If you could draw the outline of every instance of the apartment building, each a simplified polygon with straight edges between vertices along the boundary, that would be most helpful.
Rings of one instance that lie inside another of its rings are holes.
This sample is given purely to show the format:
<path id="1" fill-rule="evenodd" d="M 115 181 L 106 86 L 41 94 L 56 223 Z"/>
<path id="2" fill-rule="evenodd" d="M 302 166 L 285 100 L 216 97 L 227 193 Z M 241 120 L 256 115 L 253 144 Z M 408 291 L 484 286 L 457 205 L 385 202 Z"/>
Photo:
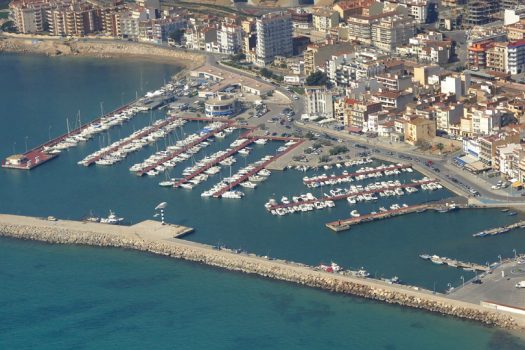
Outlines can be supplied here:
<path id="1" fill-rule="evenodd" d="M 312 15 L 313 26 L 315 30 L 327 33 L 333 28 L 337 27 L 339 23 L 339 14 L 338 12 L 323 8 L 315 10 Z"/>
<path id="2" fill-rule="evenodd" d="M 414 37 L 416 33 L 415 20 L 407 16 L 397 15 L 392 16 L 382 17 L 378 23 L 372 24 L 372 44 L 376 47 L 387 52 L 395 52 L 397 46 L 405 45 L 408 44 L 410 38 Z"/>
<path id="3" fill-rule="evenodd" d="M 52 6 L 48 0 L 14 0 L 9 3 L 9 7 L 11 15 L 18 32 L 26 34 L 39 33 L 45 31 L 47 27 L 45 15 L 46 15 L 46 10 Z"/>
<path id="4" fill-rule="evenodd" d="M 241 52 L 243 44 L 242 39 L 242 30 L 240 26 L 234 24 L 224 23 L 221 26 L 221 27 L 217 33 L 218 44 L 220 52 L 226 54 L 232 55 Z"/>
<path id="5" fill-rule="evenodd" d="M 256 52 L 256 64 L 259 66 L 264 66 L 272 62 L 275 56 L 282 56 L 286 57 L 291 56 L 293 52 L 292 35 L 292 23 L 290 14 L 287 12 L 272 12 L 258 18 L 256 24 L 257 37 Z"/>
<path id="6" fill-rule="evenodd" d="M 317 86 L 305 86 L 305 92 L 306 112 L 310 118 L 314 117 L 333 118 L 334 113 L 333 100 L 332 92 L 325 87 Z"/>

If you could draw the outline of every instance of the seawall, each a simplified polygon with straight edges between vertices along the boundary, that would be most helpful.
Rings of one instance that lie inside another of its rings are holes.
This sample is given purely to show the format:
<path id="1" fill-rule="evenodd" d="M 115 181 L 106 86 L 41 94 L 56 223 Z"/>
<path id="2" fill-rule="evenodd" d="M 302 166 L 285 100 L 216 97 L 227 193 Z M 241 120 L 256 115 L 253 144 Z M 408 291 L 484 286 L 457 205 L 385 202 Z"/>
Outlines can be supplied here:
<path id="1" fill-rule="evenodd" d="M 426 290 L 417 290 L 412 287 L 388 284 L 380 281 L 318 271 L 305 265 L 278 260 L 270 260 L 250 254 L 237 254 L 228 250 L 218 250 L 206 245 L 174 238 L 173 232 L 156 227 L 152 224 L 144 223 L 128 227 L 60 220 L 55 222 L 29 217 L 9 215 L 0 215 L 0 236 L 59 244 L 78 244 L 105 247 L 115 247 L 138 250 L 200 263 L 212 266 L 299 284 L 334 292 L 348 294 L 385 302 L 429 311 L 479 322 L 508 329 L 525 329 L 525 318 L 498 311 L 491 310 L 475 304 L 452 300 L 443 295 L 435 294 Z"/>

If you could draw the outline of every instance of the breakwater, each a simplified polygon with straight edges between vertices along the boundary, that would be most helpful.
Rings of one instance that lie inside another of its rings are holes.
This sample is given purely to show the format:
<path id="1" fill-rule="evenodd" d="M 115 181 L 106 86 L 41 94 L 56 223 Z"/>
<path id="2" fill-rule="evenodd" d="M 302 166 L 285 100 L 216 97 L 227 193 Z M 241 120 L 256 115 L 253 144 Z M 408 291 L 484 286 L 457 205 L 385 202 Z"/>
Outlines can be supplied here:
<path id="1" fill-rule="evenodd" d="M 75 244 L 132 249 L 205 264 L 226 269 L 304 285 L 339 293 L 343 293 L 380 301 L 477 321 L 486 324 L 511 329 L 525 328 L 525 320 L 519 316 L 487 309 L 479 305 L 453 300 L 442 295 L 401 285 L 390 285 L 380 281 L 324 272 L 305 265 L 278 260 L 270 260 L 250 254 L 240 254 L 227 250 L 221 250 L 205 245 L 173 238 L 176 234 L 171 230 L 152 222 L 147 222 L 127 227 L 59 220 L 55 222 L 36 218 L 10 215 L 0 215 L 0 236 L 62 244 Z M 176 232 L 187 228 L 177 227 Z"/>

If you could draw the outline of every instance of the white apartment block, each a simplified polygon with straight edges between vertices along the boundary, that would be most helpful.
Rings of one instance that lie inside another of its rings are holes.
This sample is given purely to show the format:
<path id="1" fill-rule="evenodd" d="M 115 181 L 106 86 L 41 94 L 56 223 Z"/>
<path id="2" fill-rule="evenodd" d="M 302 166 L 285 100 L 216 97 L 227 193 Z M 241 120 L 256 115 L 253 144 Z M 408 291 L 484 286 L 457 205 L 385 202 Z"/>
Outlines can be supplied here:
<path id="1" fill-rule="evenodd" d="M 282 56 L 286 57 L 291 56 L 293 52 L 292 37 L 292 26 L 291 15 L 286 12 L 274 12 L 262 16 L 256 20 L 257 41 L 256 48 L 256 64 L 259 66 L 264 66 L 272 62 L 275 56 Z"/>
<path id="2" fill-rule="evenodd" d="M 232 55 L 240 52 L 242 48 L 242 32 L 241 27 L 236 25 L 223 23 L 220 29 L 217 34 L 218 43 L 219 49 L 221 53 L 228 54 Z"/>

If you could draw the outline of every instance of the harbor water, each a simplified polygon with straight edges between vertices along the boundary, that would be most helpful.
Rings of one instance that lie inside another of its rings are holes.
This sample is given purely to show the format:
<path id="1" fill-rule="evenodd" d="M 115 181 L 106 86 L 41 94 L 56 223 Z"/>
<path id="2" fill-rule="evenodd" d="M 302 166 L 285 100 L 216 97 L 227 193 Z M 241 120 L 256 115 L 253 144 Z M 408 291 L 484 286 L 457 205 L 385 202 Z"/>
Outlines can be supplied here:
<path id="1" fill-rule="evenodd" d="M 94 342 L 91 347 L 103 346 L 126 337 L 138 328 L 137 341 L 147 341 L 140 332 L 150 332 L 151 338 L 173 343 L 175 333 L 185 332 L 180 348 L 239 347 L 254 341 L 261 347 L 278 344 L 294 348 L 319 348 L 352 344 L 361 349 L 406 349 L 417 338 L 422 345 L 413 348 L 460 348 L 475 340 L 478 349 L 491 348 L 495 338 L 513 348 L 519 348 L 519 342 L 503 333 L 466 322 L 433 316 L 428 314 L 225 272 L 137 253 L 108 249 L 51 246 L 1 239 L 2 274 L 9 278 L 9 287 L 0 300 L 11 307 L 2 316 L 2 323 L 19 320 L 1 328 L 0 341 L 9 341 L 7 348 L 19 348 L 21 333 L 26 338 L 51 340 L 55 337 L 64 338 L 63 347 L 73 347 L 85 337 Z M 131 223 L 152 218 L 155 205 L 167 201 L 166 220 L 196 228 L 187 239 L 315 265 L 334 261 L 346 268 L 365 268 L 375 277 L 398 276 L 407 283 L 443 291 L 449 283 L 458 286 L 461 276 L 472 278 L 474 273 L 435 265 L 417 257 L 423 252 L 482 264 L 513 255 L 513 249 L 523 248 L 524 232 L 519 230 L 498 237 L 472 238 L 474 232 L 520 220 L 497 210 L 463 210 L 447 213 L 427 212 L 359 225 L 346 232 L 334 233 L 323 226 L 328 222 L 349 217 L 349 212 L 355 209 L 364 214 L 395 203 L 412 204 L 443 199 L 452 195 L 447 190 L 425 191 L 371 203 L 350 205 L 344 200 L 337 202 L 335 208 L 279 217 L 270 215 L 263 206 L 270 199 L 310 192 L 319 197 L 332 187 L 309 189 L 302 184 L 302 177 L 316 172 L 276 171 L 255 190 L 243 189 L 246 195 L 242 200 L 203 198 L 199 194 L 243 166 L 275 152 L 281 142 L 255 145 L 249 157 L 236 156 L 237 162 L 191 190 L 162 188 L 157 185 L 165 176 L 139 178 L 128 171 L 129 167 L 168 145 L 204 127 L 204 123 L 190 122 L 167 138 L 131 155 L 122 162 L 110 167 L 76 165 L 86 155 L 165 116 L 163 111 L 142 113 L 127 123 L 63 153 L 56 159 L 31 171 L 0 171 L 0 212 L 27 215 L 79 219 L 93 213 L 103 217 L 111 209 Z M 84 122 L 158 86 L 180 69 L 175 66 L 147 62 L 2 55 L 0 59 L 2 109 L 0 113 L 0 157 L 23 151 L 65 132 L 78 121 L 78 109 Z M 177 166 L 169 176 L 180 177 L 183 169 L 204 156 L 225 148 L 239 135 L 238 131 L 202 150 L 193 158 Z M 36 322 L 50 316 L 63 324 L 56 329 L 26 326 L 20 320 L 29 313 L 37 315 Z M 423 177 L 415 172 L 379 179 L 407 181 Z M 213 345 L 195 337 L 203 328 L 215 335 Z M 70 324 L 82 325 L 87 320 L 91 333 L 79 334 Z M 13 307 L 18 290 L 25 290 L 25 302 Z M 41 295 L 32 295 L 33 282 L 48 289 Z M 316 173 L 339 174 L 343 170 L 331 169 Z M 127 317 L 121 323 L 115 321 L 124 309 Z M 447 338 L 438 334 L 457 334 Z M 94 276 L 101 267 L 104 273 Z M 117 299 L 116 305 L 107 301 Z"/>

